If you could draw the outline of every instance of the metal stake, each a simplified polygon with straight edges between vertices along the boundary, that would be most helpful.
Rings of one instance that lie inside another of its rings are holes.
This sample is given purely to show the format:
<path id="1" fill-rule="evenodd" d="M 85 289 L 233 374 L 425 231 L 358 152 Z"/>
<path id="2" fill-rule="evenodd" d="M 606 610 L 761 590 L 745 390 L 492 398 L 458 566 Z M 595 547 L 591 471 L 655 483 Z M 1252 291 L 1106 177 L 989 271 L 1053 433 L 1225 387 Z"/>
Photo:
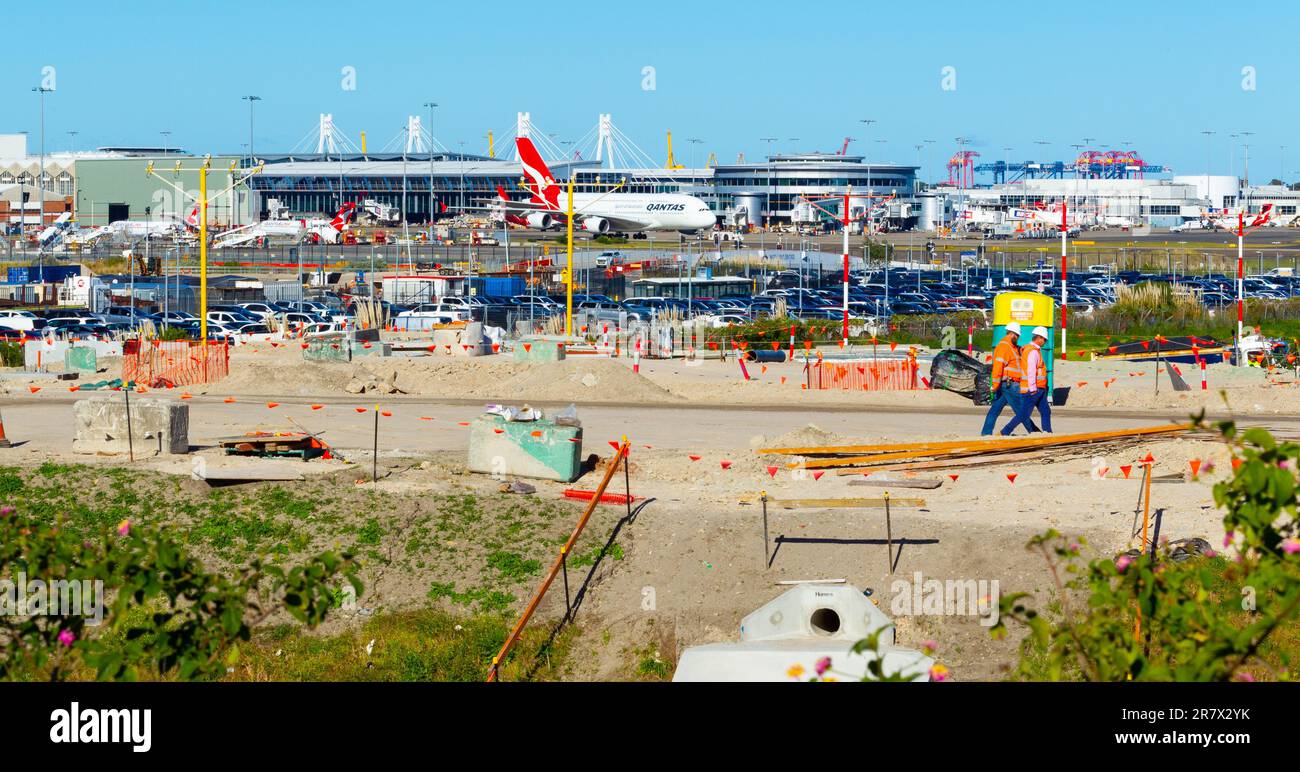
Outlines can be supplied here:
<path id="1" fill-rule="evenodd" d="M 124 384 L 124 388 L 126 412 L 126 418 L 128 433 L 128 439 L 129 459 L 132 463 L 134 459 L 133 448 L 133 435 L 129 401 L 130 387 L 130 380 Z"/>
<path id="2" fill-rule="evenodd" d="M 564 620 L 566 622 L 570 621 L 572 617 L 572 606 L 567 569 L 567 545 L 561 547 L 561 560 L 566 600 L 566 614 Z"/>
<path id="3" fill-rule="evenodd" d="M 762 504 L 763 528 L 764 554 L 764 569 L 769 568 L 771 560 L 768 525 L 768 510 L 767 506 L 768 498 L 766 492 L 762 490 L 760 497 Z"/>
<path id="4" fill-rule="evenodd" d="M 888 573 L 891 576 L 894 572 L 894 563 L 892 547 L 892 528 L 890 504 L 890 494 L 886 491 L 883 495 L 885 506 L 887 530 Z"/>

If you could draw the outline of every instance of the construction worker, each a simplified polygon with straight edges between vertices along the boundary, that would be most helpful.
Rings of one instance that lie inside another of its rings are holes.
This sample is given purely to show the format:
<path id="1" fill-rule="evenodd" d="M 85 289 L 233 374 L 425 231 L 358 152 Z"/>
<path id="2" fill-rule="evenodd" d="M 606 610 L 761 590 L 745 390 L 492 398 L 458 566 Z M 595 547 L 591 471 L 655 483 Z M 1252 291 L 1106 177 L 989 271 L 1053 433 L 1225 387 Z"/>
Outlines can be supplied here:
<path id="1" fill-rule="evenodd" d="M 1011 407 L 1014 414 L 1019 414 L 1020 351 L 1017 344 L 1022 327 L 1016 322 L 1011 322 L 1005 326 L 1006 335 L 995 347 L 993 358 L 991 392 L 993 397 L 981 434 L 985 436 L 992 435 L 996 422 L 1004 407 Z"/>
<path id="2" fill-rule="evenodd" d="M 1036 326 L 1031 333 L 1031 342 L 1022 348 L 1020 364 L 1021 370 L 1019 387 L 1020 399 L 1020 408 L 1015 419 L 1001 431 L 1004 436 L 1009 435 L 1018 424 L 1024 424 L 1031 434 L 1038 430 L 1033 425 L 1031 417 L 1033 411 L 1036 407 L 1042 419 L 1043 432 L 1051 433 L 1050 401 L 1047 391 L 1046 368 L 1041 348 L 1047 340 L 1049 333 L 1044 326 Z"/>

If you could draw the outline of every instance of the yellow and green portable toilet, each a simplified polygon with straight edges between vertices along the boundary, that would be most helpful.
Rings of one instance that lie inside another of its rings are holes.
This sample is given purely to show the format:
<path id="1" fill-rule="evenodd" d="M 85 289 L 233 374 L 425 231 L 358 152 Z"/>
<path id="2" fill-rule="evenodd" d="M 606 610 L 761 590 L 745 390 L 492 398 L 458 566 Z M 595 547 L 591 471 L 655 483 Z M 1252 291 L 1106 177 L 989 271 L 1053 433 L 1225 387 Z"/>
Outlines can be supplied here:
<path id="1" fill-rule="evenodd" d="M 1042 349 L 1046 369 L 1049 394 L 1054 394 L 1054 358 L 1053 354 L 1055 337 L 1055 304 L 1052 298 L 1044 294 L 1032 292 L 1004 292 L 995 296 L 993 306 L 993 342 L 994 346 L 1004 337 L 1007 325 L 1012 322 L 1020 323 L 1021 329 L 1020 344 L 1030 341 L 1030 332 L 1034 326 L 1044 326 L 1050 334 Z"/>

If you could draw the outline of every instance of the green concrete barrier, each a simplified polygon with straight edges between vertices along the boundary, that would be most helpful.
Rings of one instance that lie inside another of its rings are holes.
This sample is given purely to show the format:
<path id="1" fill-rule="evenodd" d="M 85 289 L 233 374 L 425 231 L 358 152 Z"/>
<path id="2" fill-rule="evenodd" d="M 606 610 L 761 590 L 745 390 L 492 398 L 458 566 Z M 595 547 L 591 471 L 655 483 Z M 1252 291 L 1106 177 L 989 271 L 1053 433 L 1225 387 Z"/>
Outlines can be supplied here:
<path id="1" fill-rule="evenodd" d="M 478 417 L 471 424 L 469 443 L 468 466 L 470 471 L 504 477 L 523 477 L 554 480 L 567 483 L 577 479 L 581 472 L 582 430 L 580 426 L 559 425 L 549 419 L 531 421 L 509 422 L 497 415 L 486 414 Z"/>
<path id="2" fill-rule="evenodd" d="M 547 362 L 560 361 L 566 359 L 566 342 L 562 340 L 539 338 L 523 338 L 514 345 L 514 362 Z"/>
<path id="3" fill-rule="evenodd" d="M 352 351 L 347 341 L 342 335 L 335 337 L 311 339 L 307 341 L 308 345 L 303 351 L 304 360 L 311 362 L 347 362 L 351 360 Z"/>
<path id="4" fill-rule="evenodd" d="M 64 369 L 69 372 L 92 373 L 97 373 L 97 353 L 93 347 L 83 346 L 73 346 L 66 350 L 64 356 Z"/>

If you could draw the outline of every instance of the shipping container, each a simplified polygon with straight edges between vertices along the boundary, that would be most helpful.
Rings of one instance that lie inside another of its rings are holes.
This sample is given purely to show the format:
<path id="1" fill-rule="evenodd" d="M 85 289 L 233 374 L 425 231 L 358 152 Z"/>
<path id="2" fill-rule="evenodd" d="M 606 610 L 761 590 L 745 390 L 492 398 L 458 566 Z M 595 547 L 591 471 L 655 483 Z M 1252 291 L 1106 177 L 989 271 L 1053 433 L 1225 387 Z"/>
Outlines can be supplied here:
<path id="1" fill-rule="evenodd" d="M 63 283 L 68 277 L 81 275 L 81 265 L 45 265 L 43 266 L 12 266 L 8 268 L 7 279 L 9 283 L 25 284 L 30 283 Z"/>
<path id="2" fill-rule="evenodd" d="M 470 278 L 470 285 L 474 295 L 496 297 L 510 297 L 527 293 L 527 286 L 524 277 L 502 277 L 478 276 Z"/>

